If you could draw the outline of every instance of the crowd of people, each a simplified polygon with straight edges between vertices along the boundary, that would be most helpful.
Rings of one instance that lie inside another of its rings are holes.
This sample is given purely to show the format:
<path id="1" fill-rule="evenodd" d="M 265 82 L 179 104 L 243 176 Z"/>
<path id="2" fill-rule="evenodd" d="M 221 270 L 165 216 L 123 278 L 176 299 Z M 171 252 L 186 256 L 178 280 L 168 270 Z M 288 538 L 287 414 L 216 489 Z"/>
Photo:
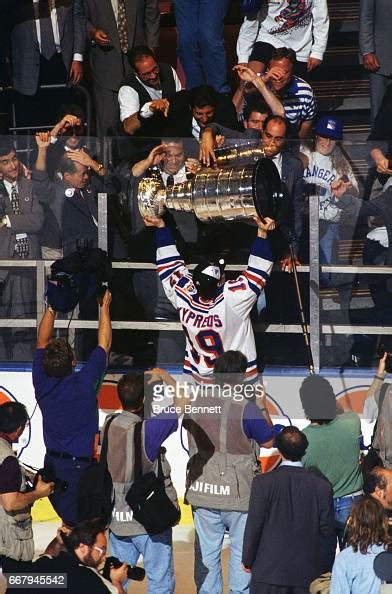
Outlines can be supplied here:
<path id="1" fill-rule="evenodd" d="M 223 31 L 229 0 L 174 0 L 181 70 L 159 60 L 159 0 L 100 2 L 96 0 L 5 2 L 10 44 L 0 48 L 11 59 L 16 111 L 22 111 L 28 127 L 36 129 L 34 150 L 27 150 L 22 135 L 0 138 L 0 257 L 4 260 L 54 260 L 57 264 L 87 250 L 98 250 L 102 219 L 97 196 L 106 194 L 109 259 L 156 263 L 156 269 L 113 270 L 102 295 L 88 290 L 69 307 L 60 305 L 64 285 L 53 276 L 38 334 L 18 323 L 1 330 L 0 360 L 31 361 L 35 398 L 42 414 L 45 450 L 44 470 L 32 478 L 11 449 L 30 421 L 24 405 L 13 402 L 0 405 L 0 564 L 4 573 L 67 573 L 69 592 L 125 593 L 134 566 L 142 556 L 149 594 L 172 594 L 175 590 L 172 530 L 179 518 L 179 504 L 162 443 L 177 430 L 180 416 L 188 437 L 189 457 L 184 485 L 185 500 L 192 508 L 195 533 L 194 580 L 198 594 L 223 593 L 221 553 L 225 532 L 230 538 L 229 589 L 235 594 L 303 594 L 328 582 L 331 594 L 379 594 L 381 584 L 392 580 L 383 569 L 391 564 L 392 474 L 389 387 L 385 382 L 387 351 L 382 357 L 366 403 L 369 416 L 377 421 L 369 453 L 361 466 L 360 417 L 339 404 L 328 381 L 314 374 L 304 379 L 299 394 L 308 425 L 304 428 L 273 426 L 263 391 L 257 382 L 261 355 L 253 330 L 254 321 L 267 319 L 272 310 L 283 321 L 297 316 L 289 275 L 270 276 L 275 261 L 283 272 L 309 260 L 315 247 L 308 244 L 309 203 L 319 200 L 320 264 L 336 264 L 339 240 L 355 237 L 358 222 L 375 216 L 365 234 L 364 263 L 390 264 L 391 219 L 390 196 L 391 87 L 392 39 L 385 27 L 392 14 L 390 3 L 360 0 L 360 50 L 365 68 L 371 72 L 371 128 L 369 157 L 384 187 L 373 200 L 365 200 L 349 154 L 342 146 L 345 125 L 336 112 L 320 113 L 312 86 L 313 71 L 321 67 L 328 40 L 329 19 L 327 0 L 267 2 L 244 18 L 237 42 L 236 89 L 229 87 Z M 138 205 L 139 186 L 149 177 L 167 190 L 223 167 L 233 147 L 237 156 L 228 165 L 251 165 L 260 158 L 272 162 L 281 186 L 280 210 L 272 216 L 254 215 L 250 221 L 202 223 L 192 212 L 168 211 L 158 216 L 143 216 Z M 113 499 L 109 517 L 81 505 L 81 485 L 95 473 L 98 436 L 97 392 L 108 365 L 160 364 L 144 374 L 131 371 L 120 378 L 117 389 L 122 412 L 108 416 L 102 434 L 101 464 Z M 33 267 L 8 265 L 0 271 L 0 318 L 36 318 L 36 276 Z M 87 134 L 85 111 L 73 101 L 64 102 L 53 121 L 35 126 L 37 112 L 42 116 L 41 85 L 81 84 L 88 56 L 96 120 L 96 135 Z M 33 562 L 32 503 L 47 496 L 64 524 L 42 557 Z M 157 340 L 130 331 L 112 334 L 111 321 L 138 318 L 147 321 L 180 321 L 183 333 L 161 332 Z M 98 320 L 98 345 L 89 330 L 72 346 L 54 323 L 78 303 L 81 320 Z M 377 322 L 384 324 L 391 318 L 389 281 L 368 279 Z M 341 305 L 350 303 L 350 292 L 339 274 L 321 274 L 321 287 L 335 289 Z M 260 446 L 278 449 L 282 463 L 270 473 L 259 472 Z M 160 365 L 181 363 L 189 384 L 180 386 Z M 248 267 L 237 277 L 224 272 L 225 261 L 243 265 L 248 258 Z M 166 406 L 157 406 L 156 394 L 175 394 Z M 141 512 L 149 499 L 157 504 L 146 519 Z M 144 479 L 157 481 L 143 500 Z M 187 408 L 190 386 L 196 387 L 191 408 Z M 215 388 L 231 397 L 216 399 Z M 68 290 L 74 291 L 75 280 L 70 273 Z M 140 356 L 152 342 L 151 356 Z M 86 362 L 75 374 L 76 359 Z"/>
<path id="2" fill-rule="evenodd" d="M 222 158 L 232 146 L 250 148 L 246 157 L 230 161 L 230 165 L 253 163 L 255 148 L 274 161 L 282 181 L 284 197 L 278 228 L 272 241 L 274 262 L 280 261 L 282 270 L 292 271 L 292 263 L 308 263 L 308 204 L 318 197 L 320 206 L 320 264 L 339 264 L 339 241 L 364 236 L 363 263 L 372 265 L 389 262 L 388 181 L 390 176 L 388 115 L 390 108 L 388 62 L 391 49 L 383 27 L 388 20 L 388 7 L 360 2 L 360 50 L 365 68 L 371 72 L 372 127 L 368 157 L 385 187 L 374 202 L 364 205 L 361 181 L 355 173 L 351 157 L 342 146 L 344 126 L 336 112 L 319 113 L 311 79 L 315 69 L 321 68 L 328 41 L 329 20 L 327 0 L 308 0 L 295 10 L 286 2 L 261 7 L 257 14 L 246 13 L 237 41 L 236 88 L 229 87 L 223 30 L 228 1 L 216 2 L 211 10 L 204 2 L 173 1 L 178 37 L 178 67 L 159 61 L 159 1 L 133 3 L 124 0 L 109 7 L 93 0 L 76 0 L 65 7 L 53 5 L 50 19 L 46 0 L 22 8 L 18 5 L 3 6 L 4 20 L 9 26 L 9 43 L 2 46 L 4 61 L 11 64 L 10 79 L 16 92 L 15 110 L 21 102 L 30 130 L 37 129 L 34 148 L 26 151 L 23 137 L 2 138 L 0 149 L 2 258 L 15 259 L 58 259 L 86 246 L 94 249 L 98 244 L 98 192 L 108 192 L 108 248 L 111 259 L 153 262 L 154 244 L 138 213 L 137 193 L 140 180 L 153 174 L 167 187 L 194 177 L 201 168 L 225 165 Z M 227 261 L 241 262 L 255 235 L 255 228 L 244 224 L 205 225 L 189 213 L 173 211 L 165 215 L 187 260 L 198 261 L 212 252 L 221 253 Z M 113 276 L 113 314 L 116 319 L 179 320 L 163 295 L 154 273 L 146 271 L 117 270 Z M 134 362 L 180 363 L 183 344 L 181 337 L 164 333 L 157 339 L 145 334 L 130 338 L 129 333 L 115 336 L 113 360 L 129 366 Z M 1 272 L 1 317 L 34 317 L 36 310 L 35 282 L 33 268 L 10 268 Z M 292 302 L 292 282 L 274 276 L 264 302 L 258 302 L 257 315 L 272 321 L 291 321 L 298 316 Z M 34 333 L 19 326 L 3 329 L 0 350 L 2 360 L 31 360 L 34 347 Z M 47 131 L 42 132 L 34 119 L 36 111 L 53 110 L 40 93 L 40 85 L 68 82 L 66 101 L 57 112 L 58 122 L 45 121 Z M 333 292 L 342 309 L 349 310 L 354 278 L 335 273 L 322 273 L 320 286 Z M 388 283 L 380 277 L 368 277 L 377 323 L 390 319 Z M 93 91 L 96 135 L 87 134 L 85 110 L 75 102 L 71 87 L 82 82 Z M 368 362 L 375 350 L 374 339 L 358 339 L 357 352 L 366 344 Z M 95 306 L 84 305 L 79 317 L 90 320 L 96 314 Z M 124 313 L 131 301 L 134 314 Z M 83 348 L 77 355 L 85 359 L 88 354 Z M 115 289 L 126 286 L 125 293 Z"/>

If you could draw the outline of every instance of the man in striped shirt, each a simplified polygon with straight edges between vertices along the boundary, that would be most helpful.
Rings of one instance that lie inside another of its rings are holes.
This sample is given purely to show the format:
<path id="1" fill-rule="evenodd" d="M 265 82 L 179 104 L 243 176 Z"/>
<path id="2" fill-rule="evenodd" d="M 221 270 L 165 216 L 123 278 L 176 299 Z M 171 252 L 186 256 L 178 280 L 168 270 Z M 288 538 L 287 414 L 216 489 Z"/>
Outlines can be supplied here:
<path id="1" fill-rule="evenodd" d="M 283 47 L 274 49 L 266 73 L 261 74 L 257 66 L 261 62 L 262 58 L 252 54 L 250 58 L 251 67 L 244 65 L 239 65 L 235 67 L 241 80 L 246 83 L 251 83 L 262 96 L 274 115 L 279 115 L 287 119 L 291 127 L 291 136 L 297 136 L 302 139 L 311 137 L 313 121 L 317 113 L 316 102 L 312 88 L 307 82 L 293 74 L 296 58 L 295 52 L 291 49 Z"/>
<path id="2" fill-rule="evenodd" d="M 177 250 L 173 236 L 161 218 L 145 217 L 145 226 L 156 227 L 157 255 L 157 269 L 167 297 L 178 311 L 186 337 L 186 349 L 184 363 L 184 373 L 191 374 L 198 381 L 211 379 L 215 361 L 220 355 L 229 350 L 240 350 L 246 357 L 248 361 L 246 376 L 249 382 L 257 377 L 257 357 L 253 330 L 250 318 L 250 313 L 268 278 L 273 264 L 267 233 L 275 228 L 275 222 L 268 218 L 262 219 L 254 217 L 259 231 L 252 247 L 247 269 L 237 279 L 224 282 L 223 267 L 213 262 L 198 265 L 193 274 L 190 274 Z"/>

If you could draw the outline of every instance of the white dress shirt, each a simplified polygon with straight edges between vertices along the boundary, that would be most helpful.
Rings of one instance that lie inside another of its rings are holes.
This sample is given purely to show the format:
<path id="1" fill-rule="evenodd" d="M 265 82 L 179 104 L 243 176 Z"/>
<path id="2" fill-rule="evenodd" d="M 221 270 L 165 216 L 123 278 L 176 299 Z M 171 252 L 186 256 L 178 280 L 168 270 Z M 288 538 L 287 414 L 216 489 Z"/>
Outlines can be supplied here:
<path id="1" fill-rule="evenodd" d="M 187 174 L 186 170 L 185 165 L 174 175 L 173 174 L 174 183 L 173 181 L 174 184 L 181 183 L 185 181 L 187 181 Z M 166 173 L 165 171 L 161 171 L 161 177 L 166 187 L 167 183 L 167 179 L 171 174 Z"/>
<path id="2" fill-rule="evenodd" d="M 57 16 L 56 8 L 54 7 L 50 10 L 54 41 L 57 53 L 61 53 L 60 35 Z M 36 30 L 38 43 L 41 52 L 41 28 L 39 19 L 35 19 Z M 83 62 L 83 58 L 82 54 L 74 53 L 73 56 L 73 60 Z M 33 0 L 33 7 L 36 9 L 34 5 L 38 5 L 40 0 Z M 36 14 L 35 10 L 34 10 L 34 14 Z"/>
<path id="3" fill-rule="evenodd" d="M 127 85 L 123 85 L 119 90 L 118 97 L 120 108 L 120 120 L 123 121 L 130 116 L 140 111 L 141 116 L 145 119 L 152 117 L 155 113 L 150 108 L 151 102 L 147 102 L 141 108 L 138 94 L 135 89 Z M 142 80 L 138 77 L 136 77 L 138 81 L 146 90 L 152 101 L 155 100 L 162 99 L 162 90 L 157 90 L 144 84 Z M 172 68 L 175 83 L 176 93 L 182 89 L 181 83 L 175 70 Z"/>

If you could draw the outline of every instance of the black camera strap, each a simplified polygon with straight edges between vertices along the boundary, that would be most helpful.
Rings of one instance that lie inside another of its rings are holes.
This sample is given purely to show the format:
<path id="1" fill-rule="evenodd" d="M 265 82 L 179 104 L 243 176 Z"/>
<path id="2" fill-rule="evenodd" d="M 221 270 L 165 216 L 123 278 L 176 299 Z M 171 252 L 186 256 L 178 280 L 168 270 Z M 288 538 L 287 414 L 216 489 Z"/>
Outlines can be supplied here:
<path id="1" fill-rule="evenodd" d="M 134 435 L 134 445 L 135 449 L 134 458 L 134 480 L 138 479 L 143 475 L 142 468 L 142 441 L 141 437 L 142 433 L 143 421 L 139 421 L 135 426 Z M 159 480 L 164 480 L 161 457 L 161 447 L 158 454 L 158 474 L 157 476 Z"/>

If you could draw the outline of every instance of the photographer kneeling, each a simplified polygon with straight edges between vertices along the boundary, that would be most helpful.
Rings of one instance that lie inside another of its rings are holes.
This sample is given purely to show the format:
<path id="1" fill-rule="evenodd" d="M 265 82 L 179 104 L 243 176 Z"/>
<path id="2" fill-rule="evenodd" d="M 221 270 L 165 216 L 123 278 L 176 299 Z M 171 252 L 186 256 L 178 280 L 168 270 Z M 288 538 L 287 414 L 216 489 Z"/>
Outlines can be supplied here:
<path id="1" fill-rule="evenodd" d="M 34 553 L 34 546 L 32 526 L 31 507 L 36 500 L 50 495 L 54 489 L 54 482 L 45 483 L 39 475 L 34 490 L 27 490 L 25 473 L 12 448 L 12 443 L 17 442 L 23 432 L 28 421 L 27 410 L 23 404 L 16 402 L 6 402 L 0 406 L 0 548 L 0 565 L 4 572 L 11 571 L 16 561 L 28 562 L 32 560 Z"/>
<path id="2" fill-rule="evenodd" d="M 51 575 L 53 588 L 47 584 L 44 589 L 47 594 L 58 592 L 62 579 L 59 575 L 66 574 L 66 592 L 73 594 L 126 594 L 121 583 L 126 579 L 128 567 L 126 563 L 122 563 L 116 568 L 112 565 L 107 574 L 107 578 L 102 576 L 98 569 L 105 561 L 107 545 L 107 539 L 105 533 L 105 526 L 95 521 L 80 524 L 68 533 L 61 532 L 59 537 L 65 545 L 55 557 L 46 554 L 40 557 L 31 565 L 29 573 Z M 22 589 L 18 588 L 14 591 L 26 594 L 37 592 L 37 589 L 27 587 Z"/>
<path id="3" fill-rule="evenodd" d="M 392 372 L 390 357 L 390 353 L 385 352 L 380 359 L 376 374 L 372 383 L 368 391 L 364 406 L 364 418 L 372 421 L 376 419 L 371 444 L 373 450 L 378 454 L 379 460 L 374 460 L 374 465 L 381 466 L 392 469 L 392 384 L 385 381 L 386 374 Z M 367 470 L 371 470 L 370 466 Z"/>

